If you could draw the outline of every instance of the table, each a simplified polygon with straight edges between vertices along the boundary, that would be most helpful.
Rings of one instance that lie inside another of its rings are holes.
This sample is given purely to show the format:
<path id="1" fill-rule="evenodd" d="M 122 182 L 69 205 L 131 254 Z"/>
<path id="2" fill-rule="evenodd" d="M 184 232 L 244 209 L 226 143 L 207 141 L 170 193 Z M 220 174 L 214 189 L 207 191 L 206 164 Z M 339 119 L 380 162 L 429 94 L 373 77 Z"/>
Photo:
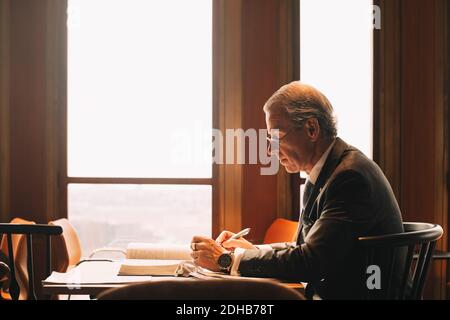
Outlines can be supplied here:
<path id="1" fill-rule="evenodd" d="M 196 281 L 198 278 L 190 277 L 152 276 L 131 276 L 121 277 L 117 275 L 121 262 L 119 261 L 110 262 L 106 261 L 89 261 L 81 264 L 70 271 L 72 274 L 70 282 L 64 282 L 64 277 L 61 277 L 60 282 L 56 283 L 49 283 L 43 280 L 43 293 L 47 295 L 86 295 L 95 296 L 108 289 L 120 287 L 135 283 L 147 281 L 160 281 L 169 279 L 175 281 Z M 279 281 L 286 286 L 304 293 L 304 285 L 300 283 L 290 283 Z"/>

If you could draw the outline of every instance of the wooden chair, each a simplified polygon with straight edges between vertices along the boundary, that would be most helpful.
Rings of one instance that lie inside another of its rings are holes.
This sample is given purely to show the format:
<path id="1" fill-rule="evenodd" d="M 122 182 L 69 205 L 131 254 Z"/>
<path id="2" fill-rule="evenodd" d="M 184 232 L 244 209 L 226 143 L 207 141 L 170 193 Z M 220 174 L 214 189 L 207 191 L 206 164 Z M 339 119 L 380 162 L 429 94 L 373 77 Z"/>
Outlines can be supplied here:
<path id="1" fill-rule="evenodd" d="M 82 253 L 80 241 L 76 231 L 69 221 L 64 218 L 59 220 L 51 221 L 48 224 L 61 227 L 63 231 L 62 234 L 55 237 L 52 242 L 52 255 L 53 269 L 58 272 L 66 272 L 76 266 L 80 261 Z"/>
<path id="2" fill-rule="evenodd" d="M 295 237 L 297 232 L 298 226 L 298 222 L 280 218 L 276 218 L 266 231 L 263 242 L 265 244 L 284 242 L 290 242 L 295 241 Z"/>
<path id="3" fill-rule="evenodd" d="M 114 261 L 109 257 L 106 259 L 96 259 L 94 256 L 99 253 L 106 252 L 118 252 L 125 256 L 126 252 L 120 248 L 116 248 L 106 247 L 97 249 L 90 253 L 86 259 L 82 259 L 82 250 L 80 240 L 75 229 L 68 219 L 63 218 L 54 221 L 50 221 L 49 225 L 59 226 L 63 229 L 62 234 L 55 237 L 52 242 L 52 254 L 53 270 L 60 272 L 67 272 L 81 263 L 92 261 Z M 59 295 L 51 297 L 53 299 L 70 299 L 71 295 Z"/>
<path id="4" fill-rule="evenodd" d="M 274 281 L 263 279 L 246 279 L 226 280 L 222 279 L 218 280 L 199 280 L 183 279 L 181 280 L 161 280 L 129 285 L 108 290 L 102 293 L 98 297 L 99 300 L 304 300 L 304 296 L 298 292 Z"/>
<path id="5" fill-rule="evenodd" d="M 437 240 L 441 238 L 443 232 L 442 227 L 436 224 L 404 222 L 404 233 L 402 233 L 358 238 L 358 244 L 362 251 L 365 261 L 364 268 L 361 272 L 367 277 L 366 271 L 368 266 L 381 264 L 380 268 L 383 272 L 382 279 L 386 279 L 381 290 L 368 290 L 366 281 L 362 281 L 366 299 L 395 299 L 401 300 L 405 299 L 416 300 L 422 299 L 422 293 Z M 395 287 L 395 278 L 400 278 L 399 287 Z M 400 270 L 399 274 L 396 274 L 395 270 Z M 416 254 L 416 246 L 419 250 Z"/>
<path id="6" fill-rule="evenodd" d="M 33 255 L 33 235 L 44 235 L 46 239 L 47 265 L 46 271 L 47 277 L 51 273 L 51 236 L 61 234 L 63 229 L 58 226 L 40 225 L 30 221 L 16 218 L 12 221 L 15 223 L 0 223 L 0 233 L 5 235 L 2 240 L 1 249 L 7 257 L 8 261 L 8 267 L 10 270 L 8 292 L 2 290 L 2 296 L 13 300 L 24 299 L 36 299 L 34 280 L 35 276 L 34 272 Z"/>
<path id="7" fill-rule="evenodd" d="M 22 234 L 14 234 L 12 237 L 12 246 L 15 259 L 15 266 L 17 281 L 21 293 L 19 299 L 25 301 L 28 297 L 28 277 L 26 265 L 26 236 Z M 5 258 L 5 262 L 9 270 L 8 274 L 4 276 L 5 278 L 0 293 L 3 300 L 10 300 L 12 299 L 9 293 L 9 283 L 11 275 L 11 269 L 8 264 L 9 262 L 8 245 L 7 236 L 3 235 L 0 246 L 0 251 Z M 35 222 L 19 218 L 13 218 L 10 223 L 13 224 L 19 224 L 28 225 L 35 224 Z"/>
<path id="8" fill-rule="evenodd" d="M 0 289 L 1 291 L 2 284 L 8 280 L 10 275 L 10 269 L 7 263 L 8 258 L 7 257 L 7 256 L 0 251 Z"/>
<path id="9" fill-rule="evenodd" d="M 63 218 L 55 221 L 50 221 L 48 225 L 53 225 L 60 226 L 63 230 L 62 234 L 56 237 L 55 238 L 52 243 L 52 259 L 55 271 L 62 272 L 66 272 L 83 262 L 103 260 L 114 261 L 110 256 L 106 259 L 97 259 L 94 257 L 100 253 L 110 253 L 114 252 L 124 256 L 126 256 L 126 252 L 123 248 L 107 247 L 99 248 L 91 252 L 87 257 L 88 258 L 82 260 L 82 250 L 80 241 L 77 233 L 75 229 L 68 219 Z"/>

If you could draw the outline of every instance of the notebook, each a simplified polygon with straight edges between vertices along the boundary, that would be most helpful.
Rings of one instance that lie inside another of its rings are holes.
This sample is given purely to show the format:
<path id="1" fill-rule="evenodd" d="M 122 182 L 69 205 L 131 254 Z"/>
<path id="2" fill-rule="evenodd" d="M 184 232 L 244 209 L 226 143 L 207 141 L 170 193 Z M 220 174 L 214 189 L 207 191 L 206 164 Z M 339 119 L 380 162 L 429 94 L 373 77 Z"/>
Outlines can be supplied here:
<path id="1" fill-rule="evenodd" d="M 173 276 L 178 274 L 178 269 L 182 267 L 180 265 L 185 261 L 181 260 L 160 260 L 138 259 L 126 259 L 121 265 L 118 274 L 120 276 L 128 276 L 132 275 L 139 276 Z"/>
<path id="2" fill-rule="evenodd" d="M 149 243 L 130 243 L 127 248 L 126 253 L 126 258 L 121 264 L 118 275 L 123 276 L 137 275 L 144 276 L 152 275 L 159 276 L 173 276 L 182 275 L 185 271 L 182 264 L 191 260 L 191 250 L 189 245 L 157 244 Z"/>

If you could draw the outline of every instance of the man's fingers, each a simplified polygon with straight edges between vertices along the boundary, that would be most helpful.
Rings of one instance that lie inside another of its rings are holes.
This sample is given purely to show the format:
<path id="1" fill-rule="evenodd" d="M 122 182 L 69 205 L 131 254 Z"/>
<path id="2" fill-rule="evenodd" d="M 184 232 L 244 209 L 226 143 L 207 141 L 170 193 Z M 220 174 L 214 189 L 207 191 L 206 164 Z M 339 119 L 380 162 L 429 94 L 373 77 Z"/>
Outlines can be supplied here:
<path id="1" fill-rule="evenodd" d="M 227 240 L 232 236 L 235 234 L 229 231 L 222 231 L 220 235 L 217 237 L 216 242 L 221 243 Z"/>
<path id="2" fill-rule="evenodd" d="M 234 248 L 239 247 L 243 244 L 237 240 L 233 239 L 230 240 L 228 240 L 222 243 L 222 246 L 225 248 Z"/>
<path id="3" fill-rule="evenodd" d="M 197 243 L 200 242 L 204 242 L 211 241 L 212 239 L 207 237 L 201 236 L 195 236 L 193 237 L 191 242 Z"/>
<path id="4" fill-rule="evenodd" d="M 211 243 L 199 242 L 195 245 L 196 250 L 194 251 L 205 250 L 210 250 L 212 249 L 212 245 Z"/>
<path id="5" fill-rule="evenodd" d="M 194 258 L 194 260 L 193 260 L 195 265 L 199 266 L 204 267 L 204 262 L 202 258 L 200 257 L 198 258 Z"/>
<path id="6" fill-rule="evenodd" d="M 252 249 L 255 248 L 250 242 L 242 238 L 243 239 L 234 239 L 228 240 L 223 243 L 222 244 L 223 247 L 227 249 L 234 248 Z"/>
<path id="7" fill-rule="evenodd" d="M 206 268 L 209 264 L 209 260 L 202 255 L 198 255 L 193 261 L 195 265 L 200 266 Z"/>
<path id="8" fill-rule="evenodd" d="M 194 260 L 198 259 L 202 256 L 204 255 L 204 251 L 203 250 L 199 250 L 197 251 L 193 251 L 191 252 L 191 256 Z"/>

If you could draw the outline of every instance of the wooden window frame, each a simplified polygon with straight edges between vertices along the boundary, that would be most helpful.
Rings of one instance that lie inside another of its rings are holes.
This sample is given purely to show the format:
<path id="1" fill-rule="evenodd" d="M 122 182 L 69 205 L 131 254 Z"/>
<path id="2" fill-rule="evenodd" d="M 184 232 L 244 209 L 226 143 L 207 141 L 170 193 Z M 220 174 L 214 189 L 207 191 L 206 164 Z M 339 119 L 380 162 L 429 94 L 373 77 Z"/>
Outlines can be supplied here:
<path id="1" fill-rule="evenodd" d="M 118 177 L 74 177 L 68 176 L 67 157 L 67 75 L 67 49 L 68 41 L 67 37 L 68 33 L 66 21 L 67 21 L 67 13 L 68 0 L 49 0 L 54 2 L 48 9 L 52 11 L 49 17 L 54 17 L 54 20 L 49 22 L 49 31 L 50 43 L 57 47 L 49 49 L 57 56 L 51 57 L 60 63 L 56 64 L 55 70 L 48 70 L 49 81 L 56 81 L 50 87 L 53 91 L 48 94 L 54 97 L 56 110 L 52 111 L 50 105 L 48 117 L 53 120 L 49 123 L 59 123 L 54 129 L 58 131 L 58 134 L 54 136 L 49 133 L 49 141 L 54 140 L 55 152 L 49 155 L 54 157 L 48 163 L 50 168 L 57 168 L 55 175 L 57 183 L 51 185 L 55 188 L 51 194 L 57 196 L 51 196 L 50 203 L 54 202 L 54 208 L 56 208 L 57 216 L 52 218 L 68 217 L 68 188 L 69 184 L 113 184 L 118 185 L 122 184 L 143 185 L 210 185 L 212 188 L 212 231 L 216 230 L 217 220 L 216 208 L 218 207 L 215 189 L 217 185 L 217 170 L 213 164 L 212 174 L 212 178 L 140 178 Z M 217 123 L 217 113 L 213 103 L 213 124 Z M 52 25 L 56 25 L 60 28 L 52 28 Z M 51 182 L 54 178 L 50 177 Z M 49 130 L 50 133 L 55 131 Z"/>
<path id="2" fill-rule="evenodd" d="M 67 0 L 48 0 L 48 11 L 47 25 L 49 46 L 48 51 L 48 62 L 47 78 L 48 111 L 47 142 L 49 147 L 47 188 L 46 215 L 47 220 L 67 217 L 67 184 L 72 183 L 121 183 L 144 184 L 212 184 L 212 235 L 216 236 L 223 230 L 237 230 L 242 228 L 243 224 L 253 224 L 252 201 L 243 196 L 253 179 L 246 174 L 245 165 L 213 165 L 212 179 L 174 179 L 67 177 L 67 51 Z M 250 2 L 243 0 L 213 0 L 213 127 L 220 130 L 245 127 L 245 114 L 249 115 L 249 110 L 244 110 L 244 101 L 257 94 L 261 100 L 261 93 L 253 87 L 248 88 L 248 81 L 244 93 L 244 71 L 248 57 L 259 48 L 253 47 L 250 53 L 243 42 L 245 37 L 251 36 L 248 30 L 243 30 L 243 6 L 246 5 L 246 14 L 249 14 Z M 274 90 L 285 84 L 298 78 L 298 31 L 299 0 L 281 0 L 274 3 L 266 0 L 261 5 L 275 6 L 275 10 L 270 18 L 279 21 L 271 41 L 275 41 L 272 54 L 278 58 L 269 66 L 268 72 L 272 72 L 276 83 Z M 293 176 L 281 170 L 276 178 L 276 189 L 269 197 L 275 197 L 276 209 L 272 212 L 264 212 L 265 217 L 254 233 L 258 240 L 265 227 L 276 217 L 297 218 L 293 210 L 291 193 L 296 188 Z M 262 105 L 257 104 L 255 112 L 262 112 Z M 254 16 L 250 18 L 260 21 L 262 17 Z M 267 91 L 263 98 L 272 93 Z M 259 11 L 265 15 L 270 13 L 263 11 Z M 252 1 L 259 6 L 260 2 Z"/>

